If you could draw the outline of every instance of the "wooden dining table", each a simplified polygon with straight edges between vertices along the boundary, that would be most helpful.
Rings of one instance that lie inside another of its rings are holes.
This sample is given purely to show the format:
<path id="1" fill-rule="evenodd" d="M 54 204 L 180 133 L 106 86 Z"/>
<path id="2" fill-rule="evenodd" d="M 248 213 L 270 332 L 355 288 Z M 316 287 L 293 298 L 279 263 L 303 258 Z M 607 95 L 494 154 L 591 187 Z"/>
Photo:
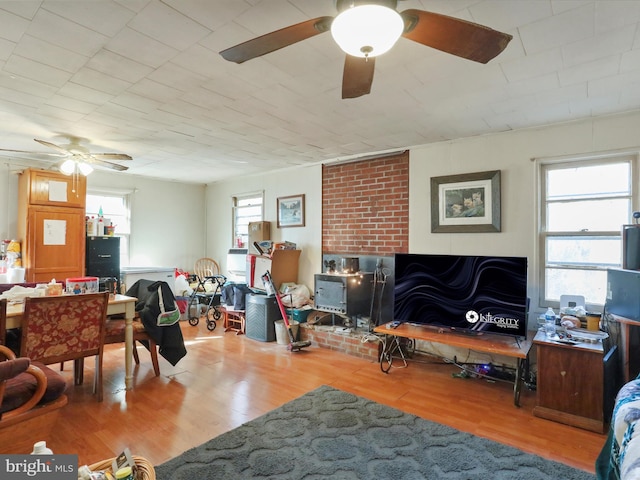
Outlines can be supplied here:
<path id="1" fill-rule="evenodd" d="M 133 389 L 133 367 L 132 363 L 133 343 L 133 320 L 135 316 L 135 309 L 137 298 L 118 294 L 110 297 L 107 308 L 107 316 L 120 315 L 124 315 L 125 321 L 125 386 L 127 390 Z M 21 302 L 17 303 L 12 303 L 7 304 L 7 329 L 12 328 L 20 328 L 22 317 L 24 310 L 24 303 Z"/>

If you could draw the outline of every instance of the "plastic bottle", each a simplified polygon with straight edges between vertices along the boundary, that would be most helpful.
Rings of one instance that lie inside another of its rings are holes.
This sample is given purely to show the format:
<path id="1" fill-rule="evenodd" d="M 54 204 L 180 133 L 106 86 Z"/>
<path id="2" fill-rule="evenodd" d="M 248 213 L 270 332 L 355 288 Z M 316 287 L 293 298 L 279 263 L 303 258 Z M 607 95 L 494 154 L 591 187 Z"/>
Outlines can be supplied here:
<path id="1" fill-rule="evenodd" d="M 102 217 L 100 217 L 98 218 L 97 227 L 97 236 L 104 236 L 105 231 L 104 227 L 104 223 Z"/>
<path id="2" fill-rule="evenodd" d="M 52 450 L 46 447 L 46 441 L 39 441 L 34 444 L 33 451 L 30 453 L 33 455 L 44 455 L 48 454 L 49 455 L 53 454 Z"/>
<path id="3" fill-rule="evenodd" d="M 556 332 L 556 317 L 555 313 L 551 307 L 549 307 L 545 314 L 545 331 L 547 338 L 551 338 L 555 336 Z"/>

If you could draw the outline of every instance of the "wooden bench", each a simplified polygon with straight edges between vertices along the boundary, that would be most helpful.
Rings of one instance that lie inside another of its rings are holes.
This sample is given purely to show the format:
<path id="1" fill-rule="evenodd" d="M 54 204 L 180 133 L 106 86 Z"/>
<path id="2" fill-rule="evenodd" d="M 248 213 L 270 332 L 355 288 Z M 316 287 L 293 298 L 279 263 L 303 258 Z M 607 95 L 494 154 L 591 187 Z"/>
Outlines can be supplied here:
<path id="1" fill-rule="evenodd" d="M 443 344 L 455 347 L 462 348 L 484 353 L 501 355 L 518 359 L 514 384 L 514 404 L 518 407 L 524 371 L 528 368 L 528 355 L 532 345 L 532 336 L 528 334 L 527 338 L 519 339 L 511 336 L 486 333 L 479 335 L 472 335 L 432 326 L 403 323 L 392 329 L 392 322 L 375 327 L 374 333 L 384 334 L 383 347 L 379 360 L 382 371 L 388 373 L 395 354 L 399 355 L 406 365 L 406 359 L 402 352 L 399 339 L 403 338 Z"/>

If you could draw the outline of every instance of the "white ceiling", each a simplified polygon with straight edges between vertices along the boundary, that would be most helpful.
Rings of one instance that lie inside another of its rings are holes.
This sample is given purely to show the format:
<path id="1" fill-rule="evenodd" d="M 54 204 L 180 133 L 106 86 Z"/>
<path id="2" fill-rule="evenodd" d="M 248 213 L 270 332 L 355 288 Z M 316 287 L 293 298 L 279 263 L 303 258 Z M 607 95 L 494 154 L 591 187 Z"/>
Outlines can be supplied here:
<path id="1" fill-rule="evenodd" d="M 92 152 L 126 153 L 134 157 L 125 173 L 191 182 L 207 183 L 246 174 L 390 151 L 444 140 L 504 131 L 632 110 L 640 107 L 640 1 L 534 0 L 403 0 L 397 10 L 415 8 L 437 12 L 480 23 L 514 36 L 504 53 L 485 65 L 458 58 L 401 38 L 391 51 L 377 59 L 371 94 L 355 99 L 341 100 L 341 82 L 344 57 L 328 32 L 240 65 L 225 61 L 217 52 L 249 39 L 317 16 L 336 14 L 333 0 L 22 0 L 0 2 L 0 148 L 50 152 L 33 138 L 64 145 L 66 135 L 82 137 Z M 17 164 L 30 163 L 6 153 L 1 156 Z"/>

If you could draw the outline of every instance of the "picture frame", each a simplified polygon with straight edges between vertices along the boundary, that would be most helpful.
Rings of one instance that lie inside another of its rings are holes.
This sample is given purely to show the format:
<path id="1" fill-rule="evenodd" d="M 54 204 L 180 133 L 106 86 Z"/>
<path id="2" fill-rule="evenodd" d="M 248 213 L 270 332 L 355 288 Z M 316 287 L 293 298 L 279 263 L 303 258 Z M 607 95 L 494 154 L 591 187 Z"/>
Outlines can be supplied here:
<path id="1" fill-rule="evenodd" d="M 431 177 L 431 233 L 468 233 L 501 232 L 501 174 L 500 170 L 435 177 Z"/>
<path id="2" fill-rule="evenodd" d="M 305 226 L 305 197 L 304 193 L 299 195 L 295 195 L 277 198 L 277 228 L 296 227 L 300 227 Z"/>

